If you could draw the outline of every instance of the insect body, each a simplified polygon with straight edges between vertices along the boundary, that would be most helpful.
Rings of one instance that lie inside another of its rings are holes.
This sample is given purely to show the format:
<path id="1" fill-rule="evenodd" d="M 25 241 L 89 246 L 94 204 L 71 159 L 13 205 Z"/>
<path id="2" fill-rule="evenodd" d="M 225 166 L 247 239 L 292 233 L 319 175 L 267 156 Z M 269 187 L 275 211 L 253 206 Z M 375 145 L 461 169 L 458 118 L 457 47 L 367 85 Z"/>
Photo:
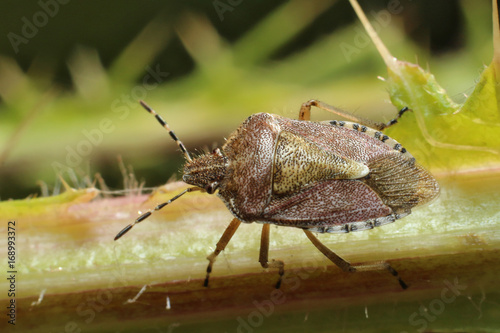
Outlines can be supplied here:
<path id="1" fill-rule="evenodd" d="M 284 263 L 279 260 L 268 261 L 269 235 L 269 224 L 301 228 L 316 247 L 344 271 L 352 271 L 363 267 L 354 267 L 323 245 L 312 233 L 334 233 L 364 230 L 392 222 L 411 213 L 411 209 L 436 197 L 439 191 L 438 184 L 431 175 L 416 163 L 412 155 L 397 142 L 379 131 L 396 123 L 397 118 L 386 124 L 358 118 L 318 101 L 312 100 L 302 105 L 298 121 L 271 114 L 261 113 L 252 115 L 230 136 L 222 147 L 193 160 L 187 151 L 160 116 L 142 102 L 143 106 L 155 116 L 177 142 L 187 159 L 184 169 L 183 181 L 194 186 L 154 209 L 159 210 L 188 191 L 200 190 L 212 194 L 216 192 L 234 216 L 214 251 L 208 258 L 209 262 L 205 283 L 207 287 L 212 266 L 217 256 L 225 247 L 241 222 L 249 223 L 256 222 L 263 223 L 259 261 L 264 268 L 273 267 L 279 270 L 280 277 L 275 287 L 279 288 L 284 271 Z M 340 121 L 309 122 L 311 106 L 315 106 L 357 121 L 357 123 Z M 400 279 L 396 271 L 386 262 L 378 265 L 397 277 L 402 287 L 406 289 L 406 284 Z M 151 211 L 144 214 L 118 234 L 115 241 L 133 226 L 151 215 Z M 401 109 L 399 117 L 408 109 Z"/>

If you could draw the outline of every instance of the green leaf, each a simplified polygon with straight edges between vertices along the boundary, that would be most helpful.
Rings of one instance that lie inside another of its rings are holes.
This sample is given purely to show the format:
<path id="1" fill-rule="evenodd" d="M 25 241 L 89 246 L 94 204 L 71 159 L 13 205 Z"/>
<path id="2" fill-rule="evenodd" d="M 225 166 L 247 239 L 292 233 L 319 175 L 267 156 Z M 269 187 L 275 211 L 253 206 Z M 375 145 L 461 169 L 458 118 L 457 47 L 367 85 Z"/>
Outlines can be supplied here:
<path id="1" fill-rule="evenodd" d="M 386 80 L 391 101 L 398 108 L 409 107 L 414 113 L 406 113 L 400 121 L 400 125 L 388 129 L 387 133 L 402 142 L 407 149 L 423 164 L 437 171 L 455 173 L 458 169 L 462 172 L 497 168 L 500 162 L 500 128 L 497 87 L 498 83 L 495 73 L 495 62 L 485 69 L 475 90 L 468 98 L 464 105 L 457 104 L 448 96 L 432 74 L 424 70 L 418 65 L 398 60 L 392 56 L 371 26 L 368 20 L 355 0 L 350 1 L 387 66 L 388 76 Z"/>
<path id="2" fill-rule="evenodd" d="M 488 122 L 487 119 L 493 119 L 499 115 L 496 106 L 496 98 L 483 98 L 485 92 L 491 91 L 492 82 L 488 77 L 492 72 L 487 69 L 483 74 L 481 80 L 491 82 L 483 85 L 483 90 L 479 85 L 463 106 L 454 103 L 435 79 L 433 75 L 416 65 L 400 61 L 395 61 L 395 66 L 388 68 L 389 76 L 387 81 L 392 103 L 399 108 L 409 106 L 414 112 L 401 121 L 403 126 L 396 126 L 387 131 L 392 136 L 402 139 L 407 149 L 413 153 L 418 160 L 434 168 L 446 172 L 461 169 L 492 168 L 500 162 L 500 138 L 498 134 L 499 124 Z"/>

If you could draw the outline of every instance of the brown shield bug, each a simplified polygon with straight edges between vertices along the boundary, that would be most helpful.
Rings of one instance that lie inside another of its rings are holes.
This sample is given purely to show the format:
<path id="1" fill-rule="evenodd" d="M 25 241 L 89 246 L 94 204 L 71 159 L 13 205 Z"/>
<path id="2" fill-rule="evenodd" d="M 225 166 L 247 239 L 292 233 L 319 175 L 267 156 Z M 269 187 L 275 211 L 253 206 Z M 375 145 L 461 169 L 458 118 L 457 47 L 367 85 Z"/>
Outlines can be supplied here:
<path id="1" fill-rule="evenodd" d="M 412 208 L 432 200 L 439 192 L 439 186 L 433 177 L 416 162 L 414 157 L 399 143 L 380 131 L 394 124 L 408 108 L 403 108 L 395 118 L 386 124 L 360 118 L 316 100 L 312 100 L 301 105 L 298 121 L 267 113 L 254 114 L 245 120 L 220 149 L 193 159 L 182 143 L 159 115 L 141 100 L 141 105 L 157 119 L 163 127 L 167 129 L 184 154 L 187 161 L 184 167 L 183 181 L 193 186 L 153 209 L 158 210 L 190 191 L 202 191 L 210 194 L 217 193 L 234 217 L 217 244 L 214 252 L 207 257 L 209 261 L 204 285 L 208 286 L 209 276 L 217 256 L 226 246 L 241 223 L 259 222 L 263 223 L 259 261 L 262 267 L 279 269 L 279 279 L 275 288 L 280 287 L 284 271 L 284 263 L 280 260 L 268 260 L 270 224 L 300 228 L 317 248 L 330 260 L 344 271 L 352 272 L 368 267 L 386 269 L 397 278 L 403 288 L 407 287 L 394 269 L 386 262 L 369 265 L 353 266 L 322 244 L 312 233 L 343 233 L 370 229 L 393 222 L 411 213 Z M 334 113 L 352 121 L 334 121 L 313 122 L 309 121 L 312 106 Z M 115 241 L 152 214 L 152 210 L 142 215 L 116 235 Z"/>

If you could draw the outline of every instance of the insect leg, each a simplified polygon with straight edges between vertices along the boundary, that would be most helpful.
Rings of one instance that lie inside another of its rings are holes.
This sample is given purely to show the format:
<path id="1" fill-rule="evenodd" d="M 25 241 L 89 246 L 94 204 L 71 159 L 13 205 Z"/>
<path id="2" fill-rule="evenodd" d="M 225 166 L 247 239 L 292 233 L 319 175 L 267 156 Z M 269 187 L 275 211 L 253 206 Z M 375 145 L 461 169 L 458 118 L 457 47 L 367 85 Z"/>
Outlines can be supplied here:
<path id="1" fill-rule="evenodd" d="M 327 104 L 317 100 L 310 100 L 307 102 L 303 103 L 299 112 L 299 120 L 310 120 L 311 106 L 317 107 L 343 117 L 350 120 L 375 129 L 382 130 L 397 123 L 397 120 L 401 117 L 403 113 L 409 110 L 407 107 L 405 107 L 399 111 L 397 117 L 386 124 L 381 122 L 374 121 L 366 118 L 354 115 L 349 112 L 333 106 Z"/>
<path id="2" fill-rule="evenodd" d="M 403 107 L 398 113 L 398 115 L 393 119 L 388 122 L 389 123 L 383 124 L 386 126 L 383 128 L 387 128 L 397 123 L 399 118 L 407 111 L 411 111 L 412 110 L 407 107 Z"/>
<path id="3" fill-rule="evenodd" d="M 306 229 L 303 229 L 304 232 L 309 239 L 318 250 L 324 254 L 327 258 L 344 271 L 349 272 L 355 272 L 356 268 L 333 252 L 323 244 L 314 236 L 312 232 Z"/>
<path id="4" fill-rule="evenodd" d="M 329 259 L 340 268 L 345 271 L 352 272 L 360 271 L 377 270 L 388 270 L 393 276 L 397 278 L 399 283 L 403 289 L 407 289 L 408 287 L 406 283 L 402 280 L 396 270 L 388 263 L 384 261 L 380 262 L 371 263 L 356 265 L 352 265 L 337 255 L 318 240 L 309 230 L 303 229 L 306 235 L 313 244 Z"/>
<path id="5" fill-rule="evenodd" d="M 279 278 L 276 284 L 275 289 L 279 289 L 281 285 L 283 274 L 284 276 L 284 262 L 280 260 L 274 260 L 274 258 L 270 264 L 268 260 L 269 244 L 269 240 L 270 224 L 265 223 L 267 224 L 263 224 L 262 232 L 261 237 L 261 243 L 260 248 L 259 261 L 262 267 L 267 269 L 268 268 L 278 268 Z"/>
<path id="6" fill-rule="evenodd" d="M 380 270 L 386 270 L 392 275 L 397 278 L 399 283 L 402 288 L 403 289 L 407 289 L 408 285 L 402 280 L 398 273 L 389 263 L 385 261 L 380 261 L 382 262 L 367 263 L 363 264 L 355 265 L 356 270 L 359 271 Z"/>
<path id="7" fill-rule="evenodd" d="M 238 218 L 234 218 L 224 232 L 220 239 L 216 245 L 216 248 L 213 253 L 208 256 L 209 263 L 207 269 L 206 277 L 204 283 L 204 287 L 208 287 L 209 280 L 209 276 L 212 270 L 212 266 L 220 252 L 223 251 L 238 228 L 242 222 Z"/>

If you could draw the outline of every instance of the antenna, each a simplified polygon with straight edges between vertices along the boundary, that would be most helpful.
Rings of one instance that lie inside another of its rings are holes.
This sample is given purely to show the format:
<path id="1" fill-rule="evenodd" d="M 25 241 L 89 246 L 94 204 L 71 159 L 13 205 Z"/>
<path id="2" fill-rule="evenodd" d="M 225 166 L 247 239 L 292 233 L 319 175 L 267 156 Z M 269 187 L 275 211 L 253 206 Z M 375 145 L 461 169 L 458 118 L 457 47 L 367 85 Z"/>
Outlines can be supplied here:
<path id="1" fill-rule="evenodd" d="M 114 239 L 115 241 L 119 239 L 137 224 L 143 221 L 153 214 L 153 212 L 161 209 L 167 205 L 174 201 L 183 195 L 189 192 L 202 190 L 204 190 L 198 187 L 192 187 L 186 189 L 166 202 L 162 203 L 158 205 L 153 209 L 148 211 L 140 216 L 132 223 L 127 226 L 123 229 L 116 235 Z M 167 130 L 172 138 L 177 144 L 183 153 L 186 158 L 188 162 L 192 162 L 192 158 L 182 142 L 178 139 L 174 132 L 169 127 L 165 120 L 143 101 L 141 99 L 140 103 L 150 114 L 154 115 L 160 124 Z"/>
<path id="2" fill-rule="evenodd" d="M 203 190 L 200 188 L 196 187 L 192 187 L 186 189 L 166 202 L 162 203 L 158 205 L 153 209 L 148 211 L 140 216 L 132 223 L 127 226 L 123 229 L 116 235 L 114 239 L 115 241 L 119 239 L 120 238 L 137 224 L 143 221 L 153 214 L 153 212 L 161 209 L 167 205 L 174 201 L 183 195 L 189 192 Z"/>
<path id="3" fill-rule="evenodd" d="M 179 140 L 175 134 L 170 128 L 164 119 L 157 113 L 148 105 L 143 101 L 141 99 L 140 103 L 149 113 L 155 116 L 155 117 L 158 121 L 165 129 L 169 131 L 169 133 L 172 138 L 177 144 L 186 158 L 188 162 L 192 162 L 192 159 L 189 153 L 182 142 Z"/>

